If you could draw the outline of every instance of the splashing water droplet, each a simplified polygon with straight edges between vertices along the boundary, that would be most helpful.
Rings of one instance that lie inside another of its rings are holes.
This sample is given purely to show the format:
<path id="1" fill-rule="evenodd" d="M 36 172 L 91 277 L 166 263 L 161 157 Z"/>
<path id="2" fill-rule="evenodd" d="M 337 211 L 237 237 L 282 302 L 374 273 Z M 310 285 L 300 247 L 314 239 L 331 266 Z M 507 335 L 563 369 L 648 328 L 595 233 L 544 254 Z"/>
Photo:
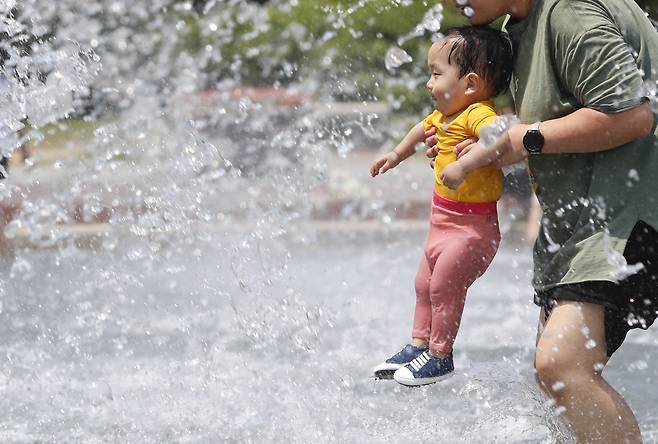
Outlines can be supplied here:
<path id="1" fill-rule="evenodd" d="M 385 63 L 386 69 L 390 72 L 394 72 L 395 69 L 405 64 L 413 61 L 412 57 L 404 50 L 398 47 L 391 47 L 387 52 L 385 58 Z"/>
<path id="2" fill-rule="evenodd" d="M 613 241 L 609 233 L 606 230 L 603 237 L 604 248 L 606 253 L 608 264 L 613 267 L 611 273 L 616 280 L 623 280 L 639 272 L 644 269 L 644 265 L 641 261 L 634 264 L 629 264 L 623 254 L 616 250 L 613 245 Z"/>
<path id="3" fill-rule="evenodd" d="M 561 381 L 558 381 L 554 383 L 551 388 L 555 392 L 559 391 L 566 387 L 566 385 L 565 383 Z"/>
<path id="4" fill-rule="evenodd" d="M 425 29 L 431 32 L 439 32 L 443 18 L 443 7 L 441 4 L 437 4 L 427 12 L 423 19 L 422 24 Z"/>
<path id="5" fill-rule="evenodd" d="M 10 277 L 12 278 L 20 276 L 25 281 L 30 280 L 34 275 L 33 267 L 28 261 L 22 258 L 16 258 L 11 268 L 10 273 Z"/>
<path id="6" fill-rule="evenodd" d="M 490 124 L 484 127 L 481 131 L 480 138 L 480 142 L 486 147 L 493 145 L 497 140 L 513 126 L 520 123 L 518 117 L 512 114 L 507 114 L 498 117 Z M 503 173 L 507 176 L 515 172 L 516 170 L 526 168 L 522 161 L 521 163 L 506 166 L 502 168 Z"/>
<path id="7" fill-rule="evenodd" d="M 468 6 L 464 8 L 464 15 L 469 18 L 474 16 L 475 14 L 475 12 L 473 8 L 469 6 Z"/>

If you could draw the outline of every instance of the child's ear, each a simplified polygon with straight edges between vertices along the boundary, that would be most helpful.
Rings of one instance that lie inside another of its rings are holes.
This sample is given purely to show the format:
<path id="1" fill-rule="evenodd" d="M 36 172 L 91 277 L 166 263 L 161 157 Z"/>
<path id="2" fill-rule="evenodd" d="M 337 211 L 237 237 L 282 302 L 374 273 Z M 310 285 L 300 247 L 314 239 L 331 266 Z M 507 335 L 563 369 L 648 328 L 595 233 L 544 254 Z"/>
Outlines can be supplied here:
<path id="1" fill-rule="evenodd" d="M 470 73 L 465 76 L 466 84 L 466 88 L 465 95 L 480 94 L 486 90 L 486 84 L 484 81 L 484 79 L 475 73 Z"/>

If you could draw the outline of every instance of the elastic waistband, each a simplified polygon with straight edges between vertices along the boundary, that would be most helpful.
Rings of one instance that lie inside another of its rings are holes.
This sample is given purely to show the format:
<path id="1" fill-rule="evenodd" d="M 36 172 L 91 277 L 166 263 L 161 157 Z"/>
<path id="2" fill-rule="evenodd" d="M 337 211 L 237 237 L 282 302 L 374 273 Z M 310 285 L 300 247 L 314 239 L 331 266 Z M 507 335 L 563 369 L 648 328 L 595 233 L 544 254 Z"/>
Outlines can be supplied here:
<path id="1" fill-rule="evenodd" d="M 497 206 L 496 202 L 484 203 L 478 203 L 455 201 L 442 197 L 435 192 L 433 196 L 433 201 L 434 205 L 444 208 L 448 210 L 462 214 L 483 215 L 497 215 Z"/>

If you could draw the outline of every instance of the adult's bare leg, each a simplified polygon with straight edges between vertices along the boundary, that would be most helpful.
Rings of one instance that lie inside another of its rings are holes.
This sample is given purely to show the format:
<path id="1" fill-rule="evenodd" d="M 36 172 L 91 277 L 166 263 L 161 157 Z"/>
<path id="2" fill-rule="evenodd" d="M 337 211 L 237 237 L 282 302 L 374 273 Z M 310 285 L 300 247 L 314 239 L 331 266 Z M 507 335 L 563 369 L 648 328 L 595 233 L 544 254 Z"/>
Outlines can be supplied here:
<path id="1" fill-rule="evenodd" d="M 539 336 L 535 358 L 536 377 L 541 389 L 556 402 L 557 408 L 578 443 L 623 443 L 634 444 L 642 442 L 638 424 L 630 408 L 621 396 L 603 379 L 601 372 L 607 360 L 604 321 L 604 307 L 597 304 L 561 301 L 552 311 Z"/>

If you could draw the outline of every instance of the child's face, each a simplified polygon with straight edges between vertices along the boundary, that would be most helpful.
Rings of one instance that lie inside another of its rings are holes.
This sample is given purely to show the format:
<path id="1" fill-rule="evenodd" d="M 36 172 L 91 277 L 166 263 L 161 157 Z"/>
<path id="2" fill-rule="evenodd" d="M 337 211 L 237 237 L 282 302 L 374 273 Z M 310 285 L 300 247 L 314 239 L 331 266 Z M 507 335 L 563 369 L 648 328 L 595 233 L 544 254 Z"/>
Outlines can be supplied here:
<path id="1" fill-rule="evenodd" d="M 470 103 L 467 94 L 468 82 L 465 76 L 460 78 L 459 67 L 454 63 L 449 63 L 449 56 L 452 45 L 450 40 L 444 39 L 433 44 L 430 49 L 428 55 L 428 61 L 430 77 L 427 83 L 428 90 L 435 104 L 437 110 L 446 116 L 452 115 L 466 108 Z"/>
<path id="2" fill-rule="evenodd" d="M 467 17 L 469 21 L 472 25 L 476 25 L 489 24 L 500 17 L 510 13 L 510 4 L 515 2 L 512 0 L 453 0 L 456 7 L 459 8 L 463 15 Z M 464 12 L 469 8 L 471 9 L 474 14 L 469 16 Z"/>

